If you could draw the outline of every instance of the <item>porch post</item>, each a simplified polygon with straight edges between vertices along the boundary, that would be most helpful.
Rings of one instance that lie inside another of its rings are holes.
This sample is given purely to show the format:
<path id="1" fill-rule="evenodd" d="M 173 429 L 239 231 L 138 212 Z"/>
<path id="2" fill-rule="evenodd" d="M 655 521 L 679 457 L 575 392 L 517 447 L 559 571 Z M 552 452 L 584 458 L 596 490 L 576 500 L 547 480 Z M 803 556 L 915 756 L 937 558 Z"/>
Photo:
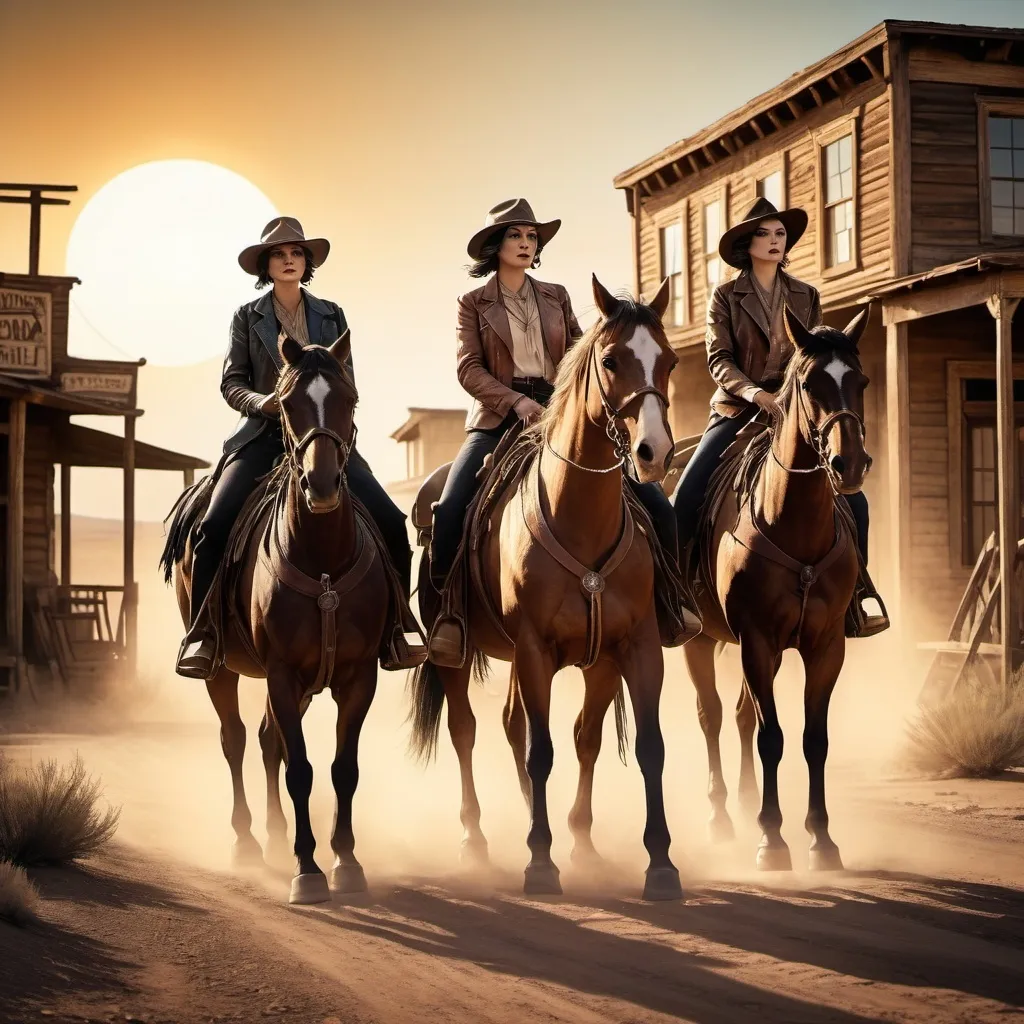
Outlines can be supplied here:
<path id="1" fill-rule="evenodd" d="M 128 674 L 131 681 L 135 681 L 137 662 L 137 597 L 134 573 L 135 495 L 135 417 L 129 414 L 125 419 L 123 473 L 123 547 L 124 591 L 123 595 L 124 609 L 125 639 Z"/>
<path id="2" fill-rule="evenodd" d="M 13 676 L 14 688 L 20 688 L 24 675 L 23 621 L 24 607 L 24 466 L 26 439 L 26 400 L 12 398 L 9 403 L 8 446 L 8 520 L 6 562 L 7 566 L 7 605 L 6 626 L 10 655 L 14 658 Z"/>
<path id="3" fill-rule="evenodd" d="M 909 583 L 911 519 L 910 466 L 910 443 L 908 322 L 886 323 L 886 384 L 888 485 L 889 497 L 891 586 L 894 606 L 901 626 L 905 628 L 909 618 L 910 587 Z"/>
<path id="4" fill-rule="evenodd" d="M 60 581 L 63 586 L 70 586 L 71 580 L 71 464 L 61 462 L 60 467 L 61 501 L 61 548 Z"/>
<path id="5" fill-rule="evenodd" d="M 1020 298 L 1006 298 L 1001 292 L 989 298 L 987 305 L 995 320 L 996 333 L 997 435 L 997 461 L 999 510 L 997 531 L 1000 562 L 1001 657 L 1004 685 L 1009 685 L 1013 674 L 1015 650 L 1021 646 L 1018 626 L 1019 604 L 1014 580 L 1019 524 L 1018 472 L 1016 462 L 1017 447 L 1014 408 L 1013 385 L 1012 322 Z"/>
<path id="6" fill-rule="evenodd" d="M 191 487 L 194 483 L 194 469 L 190 467 L 183 470 L 183 482 L 185 488 Z"/>

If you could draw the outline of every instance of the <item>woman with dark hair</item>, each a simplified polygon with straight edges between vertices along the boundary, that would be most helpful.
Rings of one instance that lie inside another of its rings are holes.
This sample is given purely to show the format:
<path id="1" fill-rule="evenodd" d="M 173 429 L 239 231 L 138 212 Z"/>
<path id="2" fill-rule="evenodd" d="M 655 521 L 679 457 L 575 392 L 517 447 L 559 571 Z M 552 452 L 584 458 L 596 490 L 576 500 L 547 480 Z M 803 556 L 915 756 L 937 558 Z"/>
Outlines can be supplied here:
<path id="1" fill-rule="evenodd" d="M 693 537 L 709 482 L 722 456 L 743 427 L 762 412 L 772 417 L 781 412 L 775 398 L 794 350 L 785 331 L 784 310 L 787 306 L 809 330 L 823 323 L 818 289 L 786 273 L 788 254 L 806 230 L 808 218 L 804 210 L 795 208 L 779 212 L 768 200 L 759 197 L 742 221 L 724 233 L 719 244 L 719 257 L 741 272 L 736 278 L 718 285 L 711 296 L 707 317 L 706 349 L 710 374 L 718 386 L 712 398 L 710 420 L 694 454 L 684 470 L 674 497 L 681 553 Z M 862 559 L 867 563 L 868 505 L 863 491 L 846 497 L 856 523 Z M 868 615 L 862 611 L 855 636 L 870 636 L 889 627 L 886 615 Z M 865 579 L 859 589 L 859 598 L 878 597 Z"/>
<path id="2" fill-rule="evenodd" d="M 233 524 L 259 479 L 269 473 L 284 451 L 275 387 L 281 364 L 277 338 L 282 331 L 301 343 L 329 346 L 348 329 L 344 314 L 338 304 L 320 299 L 304 288 L 327 256 L 331 245 L 325 238 L 306 239 L 299 221 L 283 216 L 266 224 L 260 242 L 244 249 L 237 259 L 242 268 L 257 278 L 256 287 L 273 289 L 234 312 L 220 390 L 227 404 L 243 416 L 237 428 L 226 441 L 209 504 L 197 531 L 193 554 L 190 626 L 179 652 L 176 670 L 181 676 L 208 679 L 215 673 L 214 644 L 205 606 Z M 412 624 L 408 604 L 412 558 L 403 514 L 375 479 L 366 461 L 353 449 L 346 468 L 350 491 L 363 502 L 381 533 L 405 592 L 396 596 L 396 622 L 392 622 L 382 655 L 382 668 L 393 669 L 413 667 L 422 661 L 423 651 L 407 647 L 403 626 Z M 345 364 L 349 374 L 353 374 L 351 355 Z"/>
<path id="3" fill-rule="evenodd" d="M 455 460 L 434 513 L 430 557 L 431 581 L 441 591 L 452 567 L 461 537 L 466 512 L 478 486 L 477 474 L 506 431 L 518 420 L 527 426 L 537 421 L 553 392 L 557 367 L 568 348 L 582 335 L 565 287 L 536 280 L 525 272 L 540 266 L 540 254 L 560 227 L 560 220 L 538 222 L 527 200 L 520 198 L 500 203 L 488 212 L 484 227 L 472 236 L 466 249 L 473 261 L 468 273 L 475 278 L 490 277 L 486 284 L 460 297 L 458 305 L 458 378 L 474 401 L 466 421 L 467 436 Z M 465 647 L 462 622 L 444 614 L 436 620 L 429 639 L 428 654 L 436 665 L 459 667 Z M 676 556 L 675 523 L 671 504 L 659 485 L 630 483 L 652 518 L 663 546 L 673 560 Z"/>

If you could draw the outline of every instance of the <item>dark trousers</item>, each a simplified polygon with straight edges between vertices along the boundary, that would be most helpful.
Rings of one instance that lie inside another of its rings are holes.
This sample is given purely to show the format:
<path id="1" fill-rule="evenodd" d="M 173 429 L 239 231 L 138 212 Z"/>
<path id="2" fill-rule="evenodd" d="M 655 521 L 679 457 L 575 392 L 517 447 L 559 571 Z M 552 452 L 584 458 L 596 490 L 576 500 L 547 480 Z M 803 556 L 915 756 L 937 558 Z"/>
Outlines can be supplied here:
<path id="1" fill-rule="evenodd" d="M 696 531 L 700 512 L 711 478 L 723 454 L 736 438 L 739 432 L 758 412 L 753 408 L 732 418 L 717 416 L 712 419 L 682 475 L 673 499 L 680 551 L 688 544 Z M 865 566 L 868 559 L 868 542 L 869 512 L 867 499 L 862 490 L 846 497 L 857 528 L 858 543 Z"/>
<path id="2" fill-rule="evenodd" d="M 229 459 L 217 481 L 206 513 L 197 531 L 193 559 L 191 616 L 193 625 L 211 586 L 227 544 L 230 532 L 245 502 L 254 489 L 259 478 L 267 474 L 284 451 L 279 430 L 269 430 L 251 441 Z M 408 597 L 410 584 L 412 555 L 405 524 L 405 516 L 374 477 L 367 463 L 357 451 L 352 451 L 346 472 L 350 490 L 364 505 L 380 531 Z"/>

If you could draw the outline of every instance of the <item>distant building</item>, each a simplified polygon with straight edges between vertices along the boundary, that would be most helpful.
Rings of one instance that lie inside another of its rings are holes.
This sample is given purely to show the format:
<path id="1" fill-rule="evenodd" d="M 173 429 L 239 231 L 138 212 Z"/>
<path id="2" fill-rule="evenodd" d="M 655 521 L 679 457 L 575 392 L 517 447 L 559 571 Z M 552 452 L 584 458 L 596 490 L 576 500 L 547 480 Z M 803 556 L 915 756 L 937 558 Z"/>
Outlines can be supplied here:
<path id="1" fill-rule="evenodd" d="M 465 438 L 465 422 L 467 413 L 465 409 L 444 409 L 412 407 L 407 420 L 391 435 L 393 439 L 406 445 L 406 478 L 387 485 L 387 491 L 402 510 L 408 514 L 420 485 L 426 477 L 438 467 L 453 460 Z"/>

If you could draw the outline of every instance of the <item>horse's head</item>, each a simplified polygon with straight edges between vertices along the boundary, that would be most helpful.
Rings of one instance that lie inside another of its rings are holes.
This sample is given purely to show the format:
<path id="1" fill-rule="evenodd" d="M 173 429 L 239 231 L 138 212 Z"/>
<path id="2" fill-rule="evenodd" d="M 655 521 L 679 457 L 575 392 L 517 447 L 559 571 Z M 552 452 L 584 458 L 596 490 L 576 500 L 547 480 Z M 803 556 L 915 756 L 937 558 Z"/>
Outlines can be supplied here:
<path id="1" fill-rule="evenodd" d="M 604 319 L 596 328 L 592 348 L 592 364 L 589 368 L 597 385 L 588 396 L 590 416 L 597 422 L 603 414 L 607 419 L 609 433 L 620 447 L 620 455 L 630 454 L 639 482 L 657 482 L 664 478 L 673 452 L 673 440 L 667 417 L 669 377 L 678 360 L 667 340 L 661 321 L 669 301 L 669 280 L 665 280 L 651 304 L 613 297 L 594 275 L 593 288 L 596 304 Z M 623 424 L 628 437 L 622 435 Z"/>
<path id="2" fill-rule="evenodd" d="M 808 331 L 787 307 L 784 313 L 787 333 L 796 350 L 783 390 L 784 394 L 791 395 L 799 418 L 800 429 L 805 439 L 817 452 L 820 466 L 829 473 L 834 487 L 839 493 L 850 494 L 860 490 L 872 460 L 865 447 L 864 392 L 869 380 L 862 372 L 858 350 L 858 343 L 868 320 L 869 306 L 862 309 L 842 331 L 823 325 Z"/>
<path id="3" fill-rule="evenodd" d="M 282 336 L 278 344 L 283 363 L 277 386 L 285 445 L 302 493 L 311 512 L 322 513 L 333 511 L 340 504 L 344 470 L 355 440 L 354 410 L 358 397 L 354 384 L 344 364 L 350 351 L 350 334 L 348 330 L 329 348 L 315 345 L 305 347 L 290 337 Z"/>

